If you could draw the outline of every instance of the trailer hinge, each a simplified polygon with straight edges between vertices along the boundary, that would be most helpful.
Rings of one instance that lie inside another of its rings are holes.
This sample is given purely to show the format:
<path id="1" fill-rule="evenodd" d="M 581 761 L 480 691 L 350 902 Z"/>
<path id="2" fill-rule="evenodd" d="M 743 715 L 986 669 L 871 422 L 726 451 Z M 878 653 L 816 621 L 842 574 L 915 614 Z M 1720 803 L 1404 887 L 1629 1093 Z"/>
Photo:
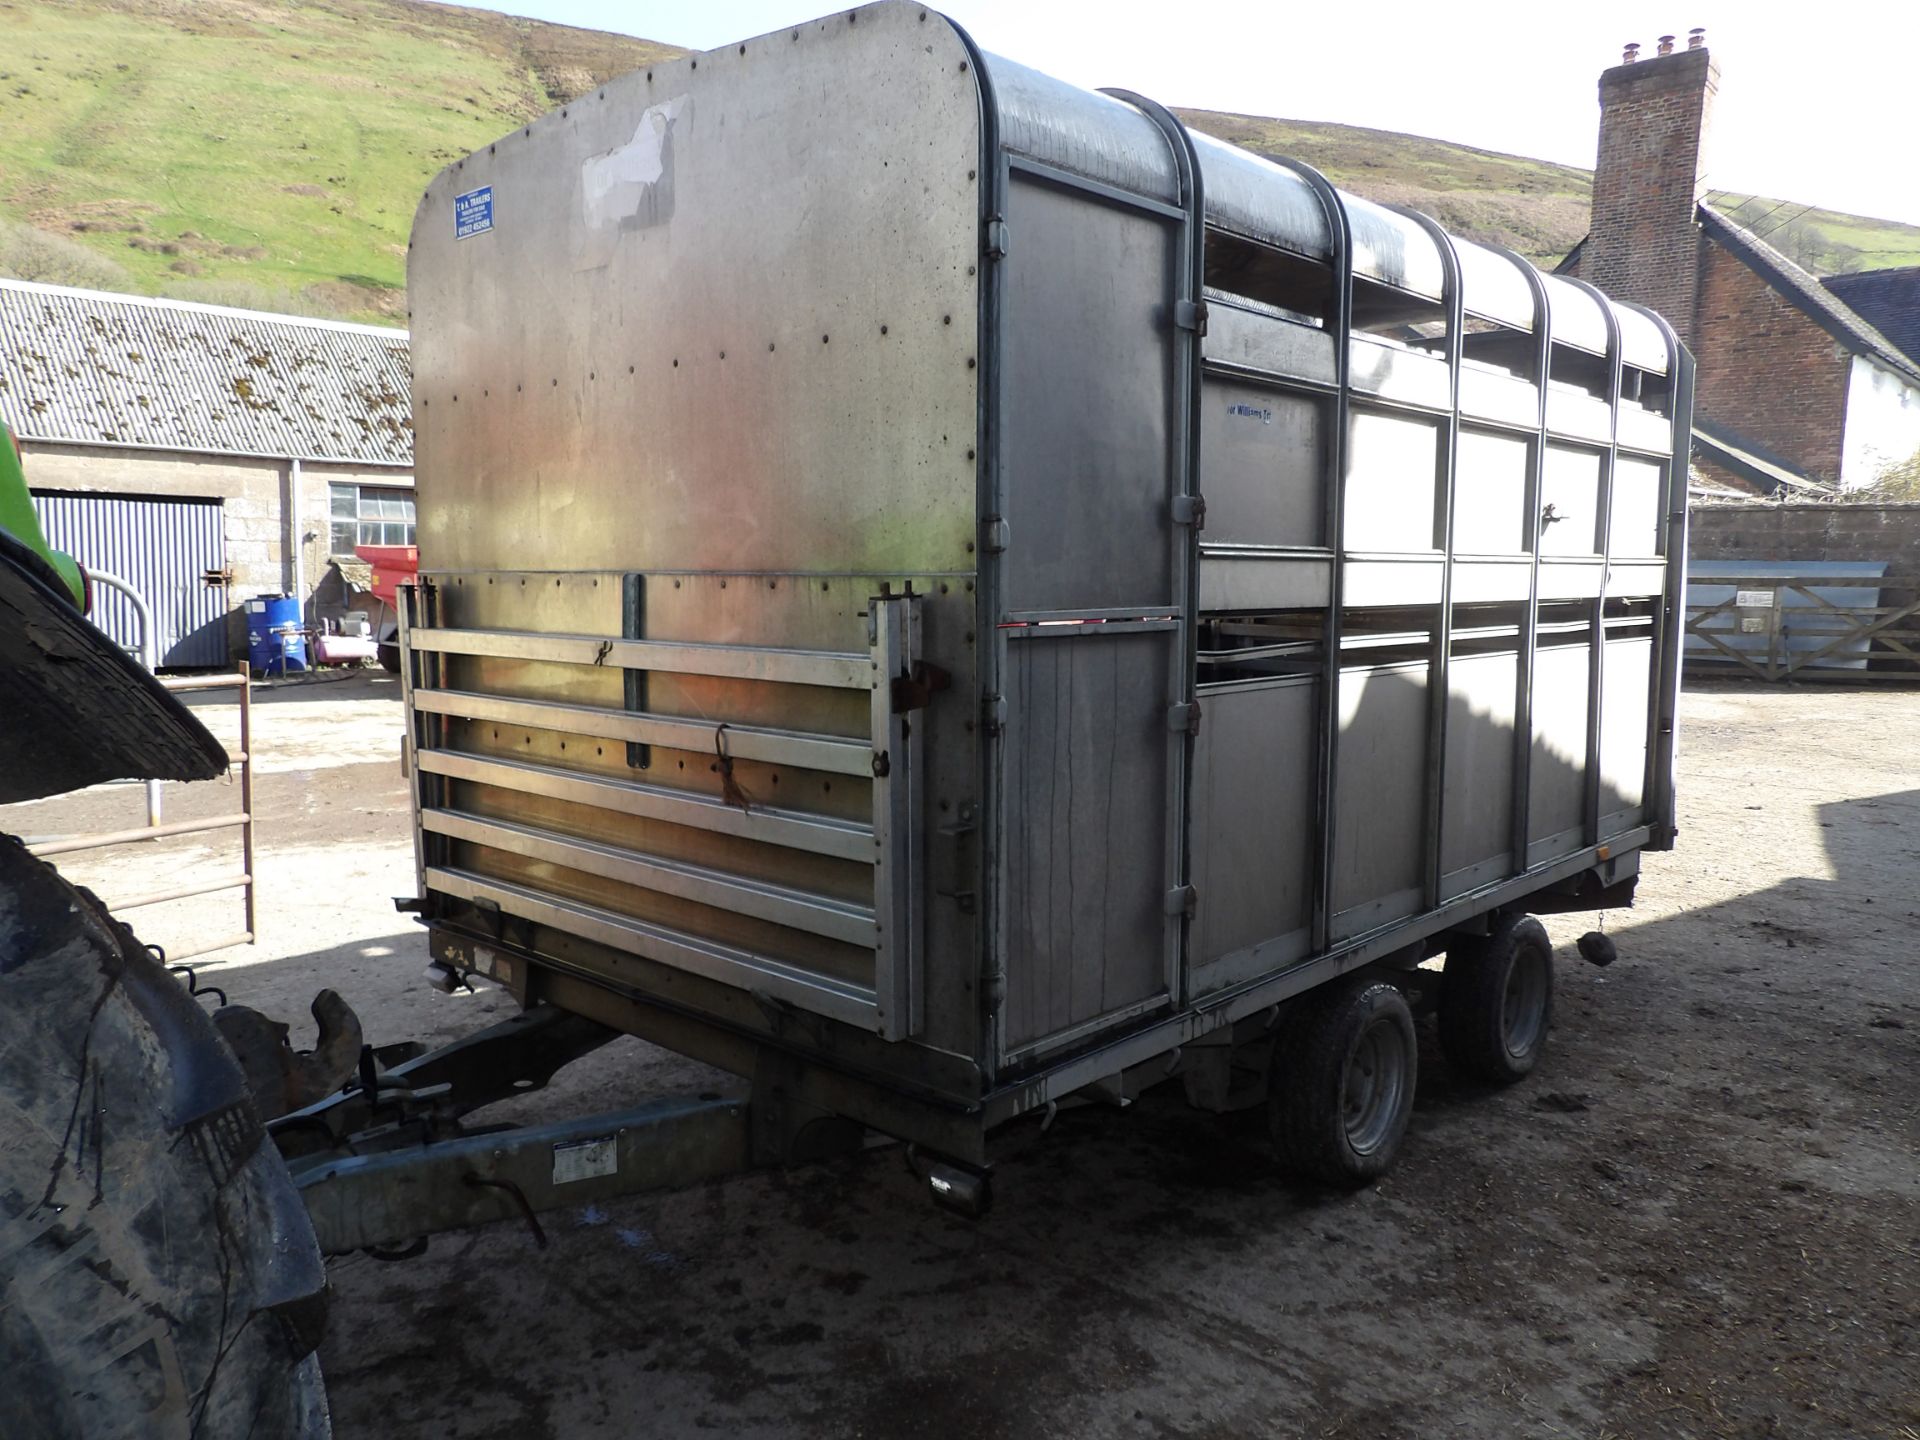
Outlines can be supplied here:
<path id="1" fill-rule="evenodd" d="M 1010 527 L 1005 519 L 997 515 L 985 517 L 982 523 L 982 533 L 981 548 L 985 553 L 1000 553 L 1007 550 L 1010 542 Z"/>
<path id="2" fill-rule="evenodd" d="M 985 732 L 989 737 L 997 737 L 1003 733 L 1007 722 L 1008 706 L 1004 695 L 990 694 L 983 697 L 982 713 Z"/>
<path id="3" fill-rule="evenodd" d="M 996 217 L 987 221 L 985 228 L 984 251 L 987 258 L 995 260 L 1003 259 L 1009 253 L 1010 235 L 1006 221 Z"/>
<path id="4" fill-rule="evenodd" d="M 1169 916 L 1192 916 L 1197 908 L 1197 890 L 1192 884 L 1175 887 L 1165 894 L 1165 913 Z"/>
<path id="5" fill-rule="evenodd" d="M 1178 525 L 1191 526 L 1197 530 L 1204 528 L 1206 505 L 1204 497 L 1197 495 L 1174 496 L 1171 509 L 1173 522 Z"/>
<path id="6" fill-rule="evenodd" d="M 1199 734 L 1202 716 L 1202 705 L 1197 701 L 1178 703 L 1170 707 L 1168 713 L 1168 727 L 1170 731 L 1195 736 Z"/>
<path id="7" fill-rule="evenodd" d="M 1175 306 L 1175 323 L 1177 328 L 1193 332 L 1202 338 L 1207 334 L 1208 310 L 1206 302 L 1178 301 Z"/>

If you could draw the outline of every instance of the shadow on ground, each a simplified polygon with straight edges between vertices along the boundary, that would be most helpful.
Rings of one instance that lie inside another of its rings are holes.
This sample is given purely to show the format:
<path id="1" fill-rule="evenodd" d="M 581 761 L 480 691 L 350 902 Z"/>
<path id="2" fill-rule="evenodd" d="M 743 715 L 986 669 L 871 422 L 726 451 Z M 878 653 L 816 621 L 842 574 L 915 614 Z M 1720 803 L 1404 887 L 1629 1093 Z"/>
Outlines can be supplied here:
<path id="1" fill-rule="evenodd" d="M 544 1254 L 513 1224 L 436 1239 L 426 1258 L 394 1266 L 355 1256 L 334 1262 L 335 1316 L 324 1352 L 339 1434 L 532 1437 L 717 1432 L 746 1436 L 1306 1435 L 1859 1435 L 1919 1426 L 1920 1229 L 1920 993 L 1911 952 L 1920 912 L 1920 790 L 1819 805 L 1826 871 L 1687 910 L 1688 870 L 1659 868 L 1674 899 L 1613 921 L 1623 960 L 1599 972 L 1570 957 L 1585 916 L 1560 920 L 1559 1014 L 1549 1055 L 1528 1083 L 1494 1094 L 1455 1084 L 1426 1033 L 1417 1114 L 1402 1166 L 1379 1187 L 1352 1197 L 1304 1190 L 1274 1175 L 1254 1116 L 1215 1121 L 1157 1093 L 1127 1111 L 1068 1110 L 1047 1133 L 1025 1121 L 1010 1134 L 991 1217 L 974 1225 L 931 1210 L 897 1149 L 555 1215 Z M 706 1081 L 683 1061 L 629 1041 L 585 1099 Z M 1768 845 L 1765 821 L 1732 844 Z"/>

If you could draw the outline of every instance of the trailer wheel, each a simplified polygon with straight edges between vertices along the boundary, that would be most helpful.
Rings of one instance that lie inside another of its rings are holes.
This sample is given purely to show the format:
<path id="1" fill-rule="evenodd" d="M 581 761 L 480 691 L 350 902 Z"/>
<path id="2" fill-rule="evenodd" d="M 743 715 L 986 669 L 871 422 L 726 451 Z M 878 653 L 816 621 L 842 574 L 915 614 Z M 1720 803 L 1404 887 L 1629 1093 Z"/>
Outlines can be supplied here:
<path id="1" fill-rule="evenodd" d="M 1296 1002 L 1285 1022 L 1275 1051 L 1268 1103 L 1269 1129 L 1281 1166 L 1300 1177 L 1356 1189 L 1382 1176 L 1393 1164 L 1410 1118 L 1417 1078 L 1418 1050 L 1412 1014 L 1406 999 L 1395 985 L 1362 976 L 1330 984 Z"/>
<path id="2" fill-rule="evenodd" d="M 1511 912 L 1496 916 L 1488 936 L 1459 938 L 1449 949 L 1441 980 L 1437 1028 L 1444 1055 L 1457 1072 L 1494 1085 L 1513 1085 L 1532 1071 L 1546 1044 L 1552 1015 L 1554 985 L 1552 947 L 1544 927 L 1533 917 Z"/>
<path id="3" fill-rule="evenodd" d="M 6 1378 L 0 1385 L 0 1433 L 12 1440 L 81 1440 L 81 1436 L 323 1438 L 330 1428 L 314 1349 L 324 1317 L 325 1273 L 310 1222 L 276 1149 L 265 1137 L 237 1065 L 198 1003 L 90 894 L 71 886 L 11 838 L 0 835 L 0 1347 Z"/>

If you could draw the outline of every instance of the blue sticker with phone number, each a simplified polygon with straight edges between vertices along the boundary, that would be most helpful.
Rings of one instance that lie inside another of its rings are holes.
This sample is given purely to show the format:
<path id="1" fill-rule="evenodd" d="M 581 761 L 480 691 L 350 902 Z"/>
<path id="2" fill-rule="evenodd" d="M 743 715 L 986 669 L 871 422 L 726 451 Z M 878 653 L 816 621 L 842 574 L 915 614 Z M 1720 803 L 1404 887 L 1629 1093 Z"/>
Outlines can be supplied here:
<path id="1" fill-rule="evenodd" d="M 455 196 L 454 204 L 455 239 L 466 239 L 493 229 L 493 193 L 490 185 Z"/>

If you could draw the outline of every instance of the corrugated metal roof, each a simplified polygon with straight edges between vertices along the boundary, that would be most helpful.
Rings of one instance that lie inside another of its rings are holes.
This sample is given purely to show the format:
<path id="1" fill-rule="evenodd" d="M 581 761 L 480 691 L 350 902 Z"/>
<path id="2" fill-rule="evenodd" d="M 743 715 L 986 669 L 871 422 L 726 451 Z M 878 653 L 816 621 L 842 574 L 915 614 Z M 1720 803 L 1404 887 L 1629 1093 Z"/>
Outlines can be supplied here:
<path id="1" fill-rule="evenodd" d="M 20 438 L 54 442 L 401 465 L 412 464 L 409 343 L 406 331 L 0 279 L 0 414 Z"/>

